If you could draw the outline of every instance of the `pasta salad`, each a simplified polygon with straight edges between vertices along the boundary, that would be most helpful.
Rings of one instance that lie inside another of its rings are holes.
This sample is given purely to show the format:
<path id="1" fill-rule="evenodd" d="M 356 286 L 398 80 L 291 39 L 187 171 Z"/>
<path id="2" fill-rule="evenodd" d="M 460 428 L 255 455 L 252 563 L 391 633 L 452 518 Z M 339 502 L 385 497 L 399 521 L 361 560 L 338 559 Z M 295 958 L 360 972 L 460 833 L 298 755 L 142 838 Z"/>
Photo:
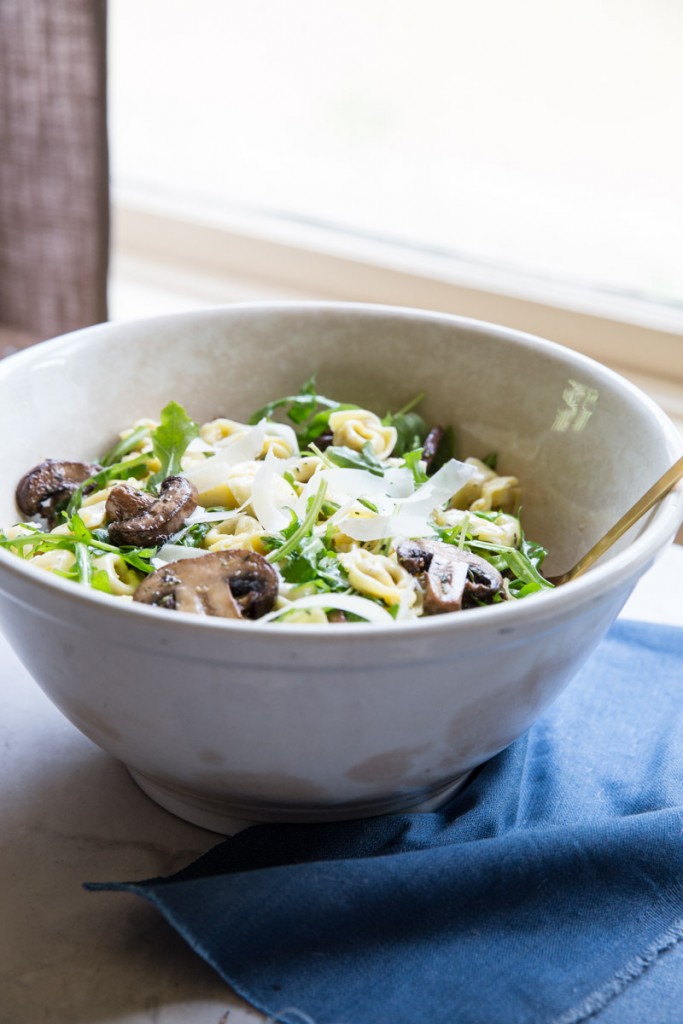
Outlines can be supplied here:
<path id="1" fill-rule="evenodd" d="M 519 517 L 521 490 L 516 477 L 498 474 L 496 455 L 455 459 L 452 429 L 427 425 L 416 409 L 422 396 L 398 412 L 384 415 L 318 394 L 313 378 L 296 394 L 271 401 L 244 423 L 223 416 L 198 425 L 177 402 L 168 403 L 157 420 L 140 420 L 121 432 L 117 444 L 92 464 L 48 459 L 28 471 L 17 486 L 16 497 L 23 521 L 0 530 L 0 546 L 46 571 L 125 600 L 204 615 L 252 621 L 310 625 L 351 622 L 392 623 L 521 599 L 552 585 L 539 572 L 546 550 L 524 537 Z"/>

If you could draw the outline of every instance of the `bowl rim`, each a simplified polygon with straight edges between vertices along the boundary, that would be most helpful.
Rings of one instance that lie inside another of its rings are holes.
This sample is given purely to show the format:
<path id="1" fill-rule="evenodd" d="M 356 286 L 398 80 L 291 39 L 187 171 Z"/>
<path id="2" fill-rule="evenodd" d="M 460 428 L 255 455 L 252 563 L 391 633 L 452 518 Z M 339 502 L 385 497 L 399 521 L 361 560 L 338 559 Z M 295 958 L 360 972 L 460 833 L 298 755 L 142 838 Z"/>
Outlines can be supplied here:
<path id="1" fill-rule="evenodd" d="M 521 601 L 504 602 L 499 605 L 468 609 L 464 619 L 458 612 L 388 623 L 346 623 L 342 631 L 337 624 L 317 624 L 314 631 L 304 624 L 249 621 L 238 621 L 169 611 L 78 586 L 70 581 L 40 570 L 0 548 L 0 579 L 3 573 L 65 597 L 67 602 L 129 619 L 131 614 L 139 623 L 151 615 L 151 622 L 174 631 L 220 630 L 226 637 L 253 635 L 265 640 L 276 637 L 289 643 L 301 643 L 302 631 L 319 639 L 348 636 L 386 639 L 418 630 L 425 638 L 446 632 L 485 629 L 496 620 L 505 631 L 530 617 L 539 623 L 616 586 L 623 579 L 634 579 L 671 542 L 683 517 L 683 485 L 678 484 L 651 514 L 642 533 L 625 549 L 593 567 L 586 574 L 558 588 Z M 605 378 L 643 405 L 657 422 L 672 461 L 683 452 L 683 442 L 672 422 L 653 400 L 628 379 L 594 359 L 551 340 L 516 329 L 478 319 L 412 307 L 358 302 L 308 300 L 265 300 L 218 305 L 190 311 L 138 319 L 97 324 L 47 340 L 13 354 L 0 361 L 0 381 L 14 373 L 16 369 L 75 344 L 87 344 L 94 333 L 105 334 L 129 327 L 175 324 L 196 319 L 216 318 L 248 312 L 334 312 L 448 323 L 515 341 L 530 348 L 560 356 L 596 376 Z"/>

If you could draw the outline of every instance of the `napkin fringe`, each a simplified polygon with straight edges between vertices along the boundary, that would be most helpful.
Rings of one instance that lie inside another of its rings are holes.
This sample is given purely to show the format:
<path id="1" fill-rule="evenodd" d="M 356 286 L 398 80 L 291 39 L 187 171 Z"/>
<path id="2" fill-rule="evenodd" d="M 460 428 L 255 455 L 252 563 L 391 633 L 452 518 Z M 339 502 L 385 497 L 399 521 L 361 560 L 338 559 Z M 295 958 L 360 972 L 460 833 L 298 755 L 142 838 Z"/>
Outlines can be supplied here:
<path id="1" fill-rule="evenodd" d="M 661 956 L 672 950 L 683 938 L 683 918 L 674 923 L 666 932 L 616 972 L 612 978 L 591 993 L 578 1004 L 553 1020 L 550 1024 L 579 1024 L 601 1011 L 614 999 L 621 994 L 626 988 L 659 960 Z"/>

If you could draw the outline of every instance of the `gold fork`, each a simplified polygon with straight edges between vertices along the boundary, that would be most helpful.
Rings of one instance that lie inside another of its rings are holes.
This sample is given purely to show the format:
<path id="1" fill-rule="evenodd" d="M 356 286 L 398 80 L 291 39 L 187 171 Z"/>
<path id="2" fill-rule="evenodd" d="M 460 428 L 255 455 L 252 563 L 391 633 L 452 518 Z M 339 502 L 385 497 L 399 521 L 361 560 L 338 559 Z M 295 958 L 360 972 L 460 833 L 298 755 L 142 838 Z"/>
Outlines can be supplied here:
<path id="1" fill-rule="evenodd" d="M 642 496 L 572 568 L 566 572 L 556 576 L 548 577 L 549 582 L 556 586 L 563 584 L 581 575 L 589 568 L 635 523 L 683 479 L 683 457 L 680 457 Z"/>

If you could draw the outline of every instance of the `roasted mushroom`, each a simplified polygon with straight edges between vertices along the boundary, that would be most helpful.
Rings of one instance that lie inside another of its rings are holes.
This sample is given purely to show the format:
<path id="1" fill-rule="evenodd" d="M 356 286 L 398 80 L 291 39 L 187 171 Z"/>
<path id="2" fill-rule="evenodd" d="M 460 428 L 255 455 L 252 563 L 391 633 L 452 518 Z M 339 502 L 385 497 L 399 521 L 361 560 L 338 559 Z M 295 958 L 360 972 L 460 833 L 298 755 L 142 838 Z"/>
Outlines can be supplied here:
<path id="1" fill-rule="evenodd" d="M 426 472 L 429 475 L 445 436 L 445 430 L 438 426 L 431 429 L 427 435 L 423 444 L 422 458 L 426 465 Z"/>
<path id="2" fill-rule="evenodd" d="M 313 442 L 320 451 L 324 451 L 334 443 L 334 433 L 330 430 L 326 430 L 316 437 Z"/>
<path id="3" fill-rule="evenodd" d="M 65 507 L 74 491 L 89 478 L 98 472 L 102 467 L 94 464 L 64 461 L 48 459 L 36 466 L 23 476 L 16 489 L 16 502 L 23 515 L 27 517 L 40 515 L 52 521 L 58 511 Z"/>
<path id="4" fill-rule="evenodd" d="M 197 505 L 197 490 L 191 482 L 182 476 L 172 476 L 165 479 L 161 486 L 159 496 L 155 497 L 140 491 L 128 484 L 121 484 L 114 487 L 107 498 L 106 507 L 109 535 L 114 544 L 136 546 L 159 546 L 180 530 Z"/>
<path id="5" fill-rule="evenodd" d="M 423 575 L 425 592 L 424 605 L 425 616 L 460 610 L 481 603 L 491 603 L 496 593 L 505 596 L 502 576 L 491 564 L 481 557 L 441 542 L 421 539 L 400 542 L 396 550 L 397 558 L 400 564 L 415 576 Z"/>
<path id="6" fill-rule="evenodd" d="M 251 550 L 232 549 L 180 560 L 163 567 L 145 578 L 134 593 L 134 600 L 174 610 L 221 617 L 256 619 L 267 613 L 274 606 L 278 591 L 278 578 L 276 572 L 263 556 Z"/>

